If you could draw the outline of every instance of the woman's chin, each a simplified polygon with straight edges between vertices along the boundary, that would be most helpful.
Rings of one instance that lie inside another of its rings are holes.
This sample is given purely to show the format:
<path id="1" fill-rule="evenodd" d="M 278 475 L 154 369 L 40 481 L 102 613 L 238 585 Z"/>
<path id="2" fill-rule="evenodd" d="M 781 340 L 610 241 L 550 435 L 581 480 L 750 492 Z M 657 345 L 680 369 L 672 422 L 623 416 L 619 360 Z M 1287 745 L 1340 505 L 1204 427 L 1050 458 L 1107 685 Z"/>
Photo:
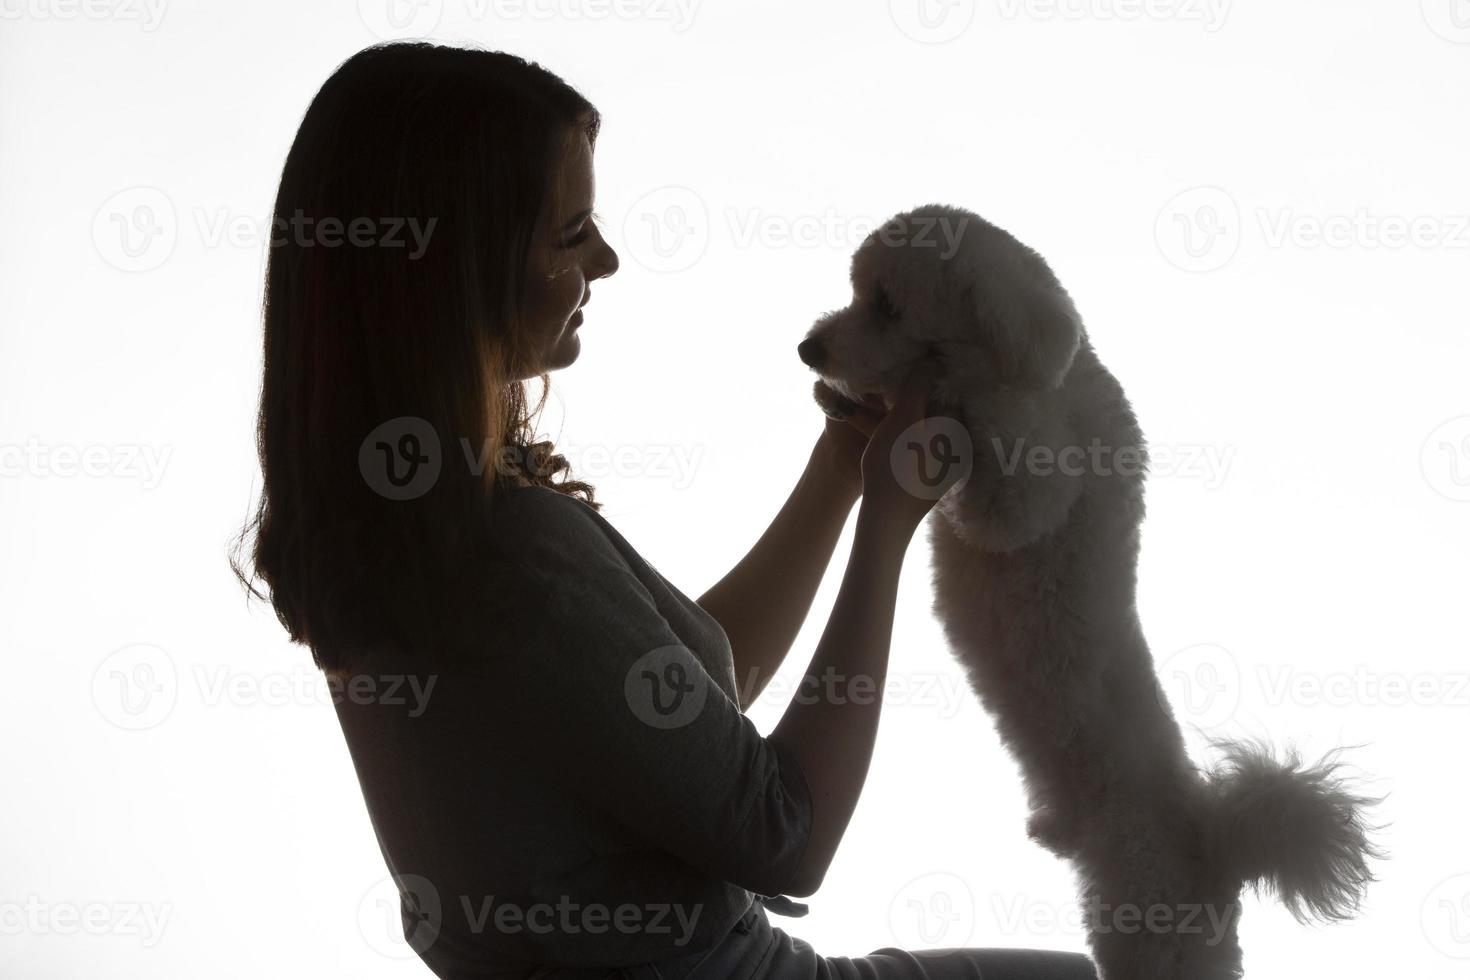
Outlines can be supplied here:
<path id="1" fill-rule="evenodd" d="M 570 366 L 577 358 L 580 352 L 580 337 L 574 328 L 569 327 L 568 331 L 563 337 L 553 359 L 552 370 L 558 369 Z"/>

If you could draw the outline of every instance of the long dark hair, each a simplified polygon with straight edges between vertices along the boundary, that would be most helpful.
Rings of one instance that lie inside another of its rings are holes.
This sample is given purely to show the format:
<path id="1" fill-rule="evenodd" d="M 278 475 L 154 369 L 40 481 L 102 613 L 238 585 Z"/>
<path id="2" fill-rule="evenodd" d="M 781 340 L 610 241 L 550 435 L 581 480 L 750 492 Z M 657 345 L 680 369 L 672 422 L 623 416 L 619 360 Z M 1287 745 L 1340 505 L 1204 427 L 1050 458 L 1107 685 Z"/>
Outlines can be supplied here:
<path id="1" fill-rule="evenodd" d="M 264 361 L 257 439 L 263 482 L 258 508 L 237 539 L 231 566 L 253 596 L 269 599 L 293 641 L 308 645 L 319 668 L 345 673 L 359 651 L 435 644 L 447 612 L 482 562 L 492 501 L 507 484 L 541 484 L 597 505 L 591 485 L 570 479 L 567 463 L 533 429 L 550 389 L 519 315 L 534 232 L 544 208 L 555 215 L 556 173 L 571 141 L 584 136 L 595 145 L 601 117 L 589 102 L 551 71 L 510 54 L 413 42 L 372 46 L 341 63 L 310 103 L 284 164 L 275 208 L 264 295 Z M 540 374 L 541 395 L 533 407 L 520 379 Z M 252 533 L 251 574 L 240 558 Z"/>

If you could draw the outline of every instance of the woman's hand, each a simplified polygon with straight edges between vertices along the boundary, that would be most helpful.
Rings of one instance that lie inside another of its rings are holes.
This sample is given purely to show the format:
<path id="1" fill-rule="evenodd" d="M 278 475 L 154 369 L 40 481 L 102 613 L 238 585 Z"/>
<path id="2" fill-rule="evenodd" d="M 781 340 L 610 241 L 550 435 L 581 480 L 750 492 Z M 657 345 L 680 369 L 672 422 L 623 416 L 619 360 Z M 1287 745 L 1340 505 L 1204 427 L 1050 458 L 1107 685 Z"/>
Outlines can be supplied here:
<path id="1" fill-rule="evenodd" d="M 955 458 L 940 459 L 936 454 L 931 424 L 924 424 L 928 418 L 927 404 L 938 367 L 932 360 L 921 360 L 915 364 L 895 396 L 894 404 L 873 430 L 861 458 L 864 516 L 901 533 L 911 534 L 943 495 L 963 474 L 963 468 L 954 466 Z M 939 483 L 934 482 L 934 474 L 940 474 Z"/>
<path id="2" fill-rule="evenodd" d="M 863 491 L 862 458 L 871 436 L 885 415 L 886 409 L 881 397 L 871 394 L 858 409 L 841 420 L 827 415 L 824 429 L 817 441 L 816 455 L 820 458 L 823 471 L 830 476 L 854 499 Z"/>

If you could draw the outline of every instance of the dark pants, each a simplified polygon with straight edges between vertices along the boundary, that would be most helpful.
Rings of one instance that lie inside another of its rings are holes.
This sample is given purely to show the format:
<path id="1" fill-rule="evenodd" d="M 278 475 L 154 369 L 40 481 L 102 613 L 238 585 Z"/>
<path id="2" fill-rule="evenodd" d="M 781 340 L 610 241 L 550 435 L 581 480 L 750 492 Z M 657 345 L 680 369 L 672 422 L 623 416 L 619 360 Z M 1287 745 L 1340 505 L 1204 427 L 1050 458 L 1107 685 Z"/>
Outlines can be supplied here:
<path id="1" fill-rule="evenodd" d="M 625 980 L 1098 980 L 1092 961 L 1082 954 L 1022 949 L 957 948 L 911 951 L 886 946 L 861 957 L 822 956 L 808 943 L 772 926 L 762 903 L 758 900 L 718 946 L 679 958 L 625 967 L 609 972 L 608 976 Z"/>

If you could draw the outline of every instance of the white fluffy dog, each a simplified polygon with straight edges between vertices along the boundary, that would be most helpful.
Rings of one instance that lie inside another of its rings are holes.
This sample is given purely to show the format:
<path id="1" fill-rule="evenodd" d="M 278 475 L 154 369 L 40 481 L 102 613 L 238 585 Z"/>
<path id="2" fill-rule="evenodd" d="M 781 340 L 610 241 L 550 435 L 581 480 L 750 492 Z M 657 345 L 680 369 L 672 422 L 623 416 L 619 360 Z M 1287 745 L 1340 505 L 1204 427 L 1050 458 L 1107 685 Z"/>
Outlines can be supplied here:
<path id="1" fill-rule="evenodd" d="M 1118 382 L 1099 361 L 1070 298 L 1039 254 L 973 213 L 937 204 L 893 217 L 866 239 L 852 260 L 853 302 L 815 322 L 797 353 L 818 375 L 816 398 L 827 414 L 842 418 L 868 393 L 891 397 L 917 358 L 933 355 L 941 366 L 928 414 L 956 419 L 971 438 L 971 471 L 942 497 L 929 524 L 936 611 L 971 683 L 1021 767 L 1031 808 L 1027 833 L 1077 870 L 1091 949 L 1104 980 L 1210 980 L 1243 976 L 1236 927 L 1243 883 L 1274 891 L 1298 918 L 1344 919 L 1356 911 L 1371 874 L 1367 859 L 1384 856 L 1370 841 L 1363 810 L 1377 800 L 1350 793 L 1329 758 L 1305 767 L 1293 752 L 1281 762 L 1259 741 L 1213 740 L 1222 760 L 1206 772 L 1194 767 L 1156 675 L 1134 602 L 1147 453 L 1139 426 Z"/>

